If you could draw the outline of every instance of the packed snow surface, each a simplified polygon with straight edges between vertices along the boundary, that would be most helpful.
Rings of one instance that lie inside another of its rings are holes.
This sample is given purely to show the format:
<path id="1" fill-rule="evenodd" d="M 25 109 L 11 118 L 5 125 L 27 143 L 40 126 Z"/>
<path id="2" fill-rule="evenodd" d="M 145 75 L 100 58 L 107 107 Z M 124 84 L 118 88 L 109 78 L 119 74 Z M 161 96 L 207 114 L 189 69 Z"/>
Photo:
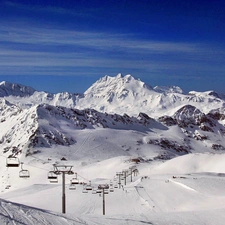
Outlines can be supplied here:
<path id="1" fill-rule="evenodd" d="M 66 214 L 61 214 L 61 196 L 62 190 L 61 177 L 59 177 L 59 183 L 52 184 L 47 181 L 46 175 L 50 164 L 44 163 L 38 167 L 33 162 L 32 166 L 26 165 L 32 174 L 30 178 L 25 180 L 17 177 L 18 168 L 9 168 L 4 170 L 8 174 L 4 181 L 11 184 L 9 189 L 2 189 L 0 210 L 1 214 L 0 218 L 1 224 L 144 224 L 142 223 L 152 224 L 224 224 L 224 217 L 225 192 L 224 188 L 225 182 L 224 166 L 225 154 L 218 155 L 210 154 L 192 154 L 178 157 L 165 162 L 158 161 L 140 164 L 135 165 L 138 170 L 138 174 L 132 177 L 132 183 L 130 175 L 126 177 L 126 186 L 123 180 L 121 188 L 114 188 L 114 192 L 105 195 L 105 215 L 102 215 L 103 205 L 102 200 L 102 194 L 93 194 L 91 190 L 83 194 L 83 185 L 76 185 L 76 190 L 70 190 L 70 178 L 67 174 L 66 181 Z M 93 188 L 97 189 L 98 185 L 113 182 L 113 186 L 117 184 L 118 178 L 115 181 L 115 173 L 134 165 L 130 161 L 128 157 L 115 157 L 101 162 L 80 164 L 71 161 L 66 163 L 72 163 L 80 181 L 85 182 L 91 181 Z M 35 160 L 38 165 L 37 160 L 46 160 L 41 158 Z"/>

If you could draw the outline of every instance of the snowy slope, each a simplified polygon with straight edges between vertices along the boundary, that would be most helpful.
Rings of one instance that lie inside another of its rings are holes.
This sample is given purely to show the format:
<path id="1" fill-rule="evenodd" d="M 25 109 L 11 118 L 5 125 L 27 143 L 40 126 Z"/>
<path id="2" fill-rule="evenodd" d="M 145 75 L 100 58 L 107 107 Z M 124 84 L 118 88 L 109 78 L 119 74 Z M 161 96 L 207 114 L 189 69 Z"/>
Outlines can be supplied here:
<path id="1" fill-rule="evenodd" d="M 32 221 L 38 221 L 38 224 L 127 224 L 135 225 L 136 224 L 191 224 L 208 225 L 215 224 L 222 225 L 224 222 L 224 211 L 225 195 L 224 188 L 225 182 L 224 169 L 224 154 L 219 155 L 209 154 L 188 154 L 190 155 L 181 156 L 163 163 L 159 161 L 137 164 L 138 173 L 131 183 L 130 174 L 126 179 L 126 186 L 122 180 L 123 187 L 119 188 L 114 188 L 114 192 L 110 193 L 105 196 L 106 202 L 106 215 L 102 216 L 102 195 L 87 193 L 82 193 L 83 189 L 83 185 L 76 185 L 76 190 L 69 190 L 69 175 L 66 180 L 66 193 L 67 215 L 60 214 L 61 208 L 61 178 L 58 184 L 51 184 L 45 183 L 46 176 L 42 175 L 33 184 L 28 181 L 19 181 L 21 188 L 5 190 L 0 197 L 20 204 L 9 203 L 6 201 L 1 201 L 0 210 L 4 210 L 4 214 L 0 216 L 1 221 L 6 221 L 16 222 L 21 221 L 21 224 L 36 224 Z M 77 166 L 73 169 L 78 173 L 78 179 L 86 182 L 91 181 L 94 188 L 100 184 L 109 183 L 111 179 L 115 185 L 119 180 L 114 180 L 115 174 L 124 169 L 128 169 L 133 163 L 120 158 L 115 158 L 110 160 L 99 160 L 102 162 Z M 42 210 L 38 210 L 30 207 L 35 207 L 42 208 Z M 33 167 L 33 171 L 41 169 Z M 22 188 L 22 182 L 27 184 Z M 22 204 L 30 205 L 24 207 Z M 54 211 L 56 213 L 49 212 L 49 210 Z"/>
<path id="2" fill-rule="evenodd" d="M 169 158 L 182 154 L 186 154 L 192 152 L 200 152 L 204 151 L 211 152 L 220 152 L 225 150 L 225 142 L 224 138 L 225 132 L 223 111 L 214 110 L 207 114 L 202 113 L 199 109 L 191 105 L 187 105 L 180 108 L 171 116 L 163 116 L 156 120 L 143 113 L 139 113 L 137 117 L 133 116 L 103 113 L 97 111 L 93 109 L 78 110 L 59 106 L 54 106 L 45 104 L 35 105 L 29 108 L 21 108 L 3 99 L 0 103 L 1 110 L 0 135 L 1 133 L 0 146 L 5 157 L 10 155 L 23 156 L 41 153 L 44 148 L 50 149 L 56 146 L 69 147 L 69 146 L 77 148 L 79 144 L 79 136 L 83 133 L 92 133 L 92 140 L 89 146 L 101 146 L 98 151 L 103 154 L 106 145 L 108 149 L 114 148 L 117 152 L 115 156 L 127 154 L 133 156 L 140 155 L 141 158 L 152 159 L 152 151 L 147 155 L 145 149 L 152 148 L 158 150 L 154 157 Z M 116 135 L 116 139 L 121 132 L 122 138 L 120 142 L 115 142 L 112 137 Z M 132 144 L 126 145 L 127 140 L 132 139 Z M 105 138 L 100 137 L 106 134 Z"/>
<path id="3" fill-rule="evenodd" d="M 35 208 L 27 206 L 6 201 L 1 199 L 0 202 L 0 222 L 1 224 L 24 225 L 35 225 L 39 224 L 54 225 L 69 225 L 82 224 L 86 224 L 85 222 L 77 218 L 76 218 L 65 216 L 61 214 Z"/>
<path id="4" fill-rule="evenodd" d="M 1 178 L 0 195 L 0 219 L 1 224 L 112 224 L 198 224 L 203 225 L 224 224 L 225 214 L 225 194 L 224 190 L 225 180 L 224 172 L 225 148 L 225 112 L 223 96 L 211 91 L 207 92 L 191 92 L 185 95 L 179 87 L 157 87 L 153 88 L 141 81 L 135 79 L 130 75 L 123 76 L 120 74 L 115 77 L 105 76 L 95 83 L 82 95 L 65 93 L 51 94 L 44 92 L 38 92 L 32 89 L 3 82 L 0 85 L 0 92 L 2 96 L 0 100 L 0 174 Z M 58 176 L 58 183 L 50 183 L 47 177 L 49 171 L 53 170 L 53 164 L 60 165 L 72 165 L 80 184 L 76 185 L 76 190 L 71 190 L 70 180 L 76 175 L 66 175 L 66 215 L 61 215 L 62 187 L 62 178 Z M 96 191 L 99 184 L 112 184 L 114 191 L 106 195 L 106 215 L 102 216 L 102 194 L 83 193 L 84 188 L 83 183 L 90 183 Z M 133 165 L 137 169 L 132 178 L 129 173 L 119 189 L 117 174 L 130 169 Z M 11 154 L 24 163 L 17 167 L 11 168 L 6 166 L 7 158 Z M 23 169 L 28 170 L 30 174 L 30 178 L 20 178 L 20 173 Z"/>

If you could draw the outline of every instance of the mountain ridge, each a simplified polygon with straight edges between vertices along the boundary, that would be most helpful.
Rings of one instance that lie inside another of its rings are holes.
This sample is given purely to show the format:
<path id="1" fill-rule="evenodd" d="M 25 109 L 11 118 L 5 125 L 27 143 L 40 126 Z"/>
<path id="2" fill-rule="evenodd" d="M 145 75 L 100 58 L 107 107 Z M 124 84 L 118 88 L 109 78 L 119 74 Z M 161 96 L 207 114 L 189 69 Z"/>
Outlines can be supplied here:
<path id="1" fill-rule="evenodd" d="M 187 94 L 184 93 L 182 89 L 176 86 L 169 87 L 157 86 L 153 88 L 139 79 L 136 79 L 130 75 L 121 76 L 123 75 L 119 73 L 116 77 L 107 76 L 103 77 L 98 80 L 85 91 L 84 94 L 73 94 L 65 92 L 54 94 L 37 91 L 29 87 L 20 85 L 8 84 L 7 92 L 4 92 L 5 89 L 4 82 L 1 83 L 0 88 L 1 97 L 12 103 L 18 105 L 23 108 L 27 108 L 39 104 L 49 104 L 55 106 L 61 106 L 80 109 L 91 108 L 101 112 L 124 114 L 125 113 L 131 116 L 137 116 L 140 111 L 147 114 L 151 117 L 156 118 L 165 115 L 171 116 L 177 109 L 185 105 L 190 104 L 197 107 L 200 107 L 204 113 L 209 113 L 211 110 L 225 107 L 225 100 L 224 96 L 213 91 L 201 92 L 192 91 Z M 14 86 L 19 88 L 13 88 Z"/>
<path id="2" fill-rule="evenodd" d="M 172 151 L 174 155 L 179 153 L 186 154 L 195 148 L 193 142 L 198 141 L 198 144 L 205 146 L 206 151 L 225 150 L 224 136 L 225 132 L 224 126 L 225 122 L 225 103 L 223 99 L 214 92 L 210 91 L 206 92 L 192 92 L 188 95 L 183 93 L 179 87 L 164 88 L 165 92 L 162 92 L 163 88 L 158 88 L 158 91 L 139 80 L 134 79 L 131 75 L 123 76 L 119 74 L 115 77 L 105 76 L 94 83 L 83 95 L 66 93 L 52 94 L 44 92 L 39 92 L 35 91 L 31 95 L 33 89 L 9 85 L 17 96 L 11 95 L 7 92 L 5 96 L 0 98 L 0 131 L 1 137 L 0 144 L 4 154 L 18 154 L 22 153 L 28 155 L 39 152 L 41 148 L 51 148 L 54 146 L 76 146 L 77 143 L 76 132 L 84 130 L 93 130 L 97 132 L 99 129 L 110 130 L 110 132 L 117 132 L 121 130 L 125 132 L 130 131 L 136 132 L 141 134 L 142 138 L 137 138 L 136 142 L 147 148 L 148 144 L 156 146 L 158 148 Z M 176 130 L 177 134 L 182 140 L 178 143 L 175 136 L 171 138 L 170 130 Z M 162 157 L 168 158 L 170 154 L 166 151 Z M 18 94 L 19 89 L 23 95 Z M 4 87 L 6 83 L 1 83 Z M 135 149 L 134 154 L 138 154 Z M 156 138 L 155 135 L 161 136 Z M 121 149 L 118 145 L 116 148 Z M 28 93 L 24 92 L 28 89 Z"/>
<path id="3" fill-rule="evenodd" d="M 129 76 L 125 78 L 118 74 L 117 78 L 106 77 L 92 86 L 86 94 L 80 95 L 67 93 L 53 94 L 35 91 L 32 95 L 14 96 L 8 94 L 4 97 L 0 97 L 0 163 L 0 173 L 2 181 L 0 187 L 3 198 L 41 208 L 60 212 L 61 208 L 61 185 L 49 183 L 49 176 L 57 167 L 70 165 L 75 173 L 72 178 L 78 177 L 80 183 L 71 191 L 71 177 L 66 175 L 66 189 L 68 212 L 72 215 L 83 215 L 85 219 L 90 215 L 87 223 L 102 218 L 102 205 L 98 195 L 82 194 L 88 182 L 93 185 L 93 190 L 97 190 L 100 184 L 117 185 L 113 192 L 107 196 L 107 209 L 108 221 L 99 221 L 103 224 L 112 223 L 113 217 L 116 224 L 144 222 L 151 223 L 154 215 L 160 218 L 167 218 L 162 224 L 167 224 L 170 213 L 182 223 L 185 209 L 192 215 L 196 213 L 196 207 L 202 213 L 202 202 L 207 209 L 217 210 L 225 206 L 221 200 L 224 195 L 224 165 L 223 161 L 225 148 L 225 110 L 223 98 L 211 91 L 207 92 L 193 92 L 184 95 L 178 87 L 164 88 L 158 88 L 158 92 L 144 83 Z M 21 205 L 15 208 L 13 203 L 3 202 L 1 210 L 4 213 L 0 220 L 16 222 L 16 219 L 37 223 L 41 221 L 46 222 L 71 224 L 78 223 L 86 224 L 83 220 L 77 219 L 71 220 L 59 219 L 62 215 L 55 217 L 48 213 L 49 219 L 43 219 L 43 214 L 39 211 L 31 211 L 36 214 L 31 217 L 26 208 Z M 21 162 L 21 167 L 8 168 L 8 156 Z M 29 171 L 30 178 L 21 178 L 20 171 Z M 214 219 L 218 218 L 223 223 L 221 217 L 224 213 L 224 209 L 220 214 L 214 214 Z M 131 181 L 132 167 L 137 169 Z M 117 174 L 124 174 L 124 180 L 118 178 Z M 139 219 L 132 220 L 129 215 L 133 215 Z M 56 182 L 63 183 L 59 175 Z M 131 174 L 126 178 L 126 172 L 131 170 Z M 176 195 L 176 206 L 172 201 Z M 184 202 L 190 205 L 184 209 Z M 207 195 L 204 193 L 207 185 Z M 99 111 L 95 108 L 103 107 Z M 192 216 L 189 222 L 193 223 Z"/>

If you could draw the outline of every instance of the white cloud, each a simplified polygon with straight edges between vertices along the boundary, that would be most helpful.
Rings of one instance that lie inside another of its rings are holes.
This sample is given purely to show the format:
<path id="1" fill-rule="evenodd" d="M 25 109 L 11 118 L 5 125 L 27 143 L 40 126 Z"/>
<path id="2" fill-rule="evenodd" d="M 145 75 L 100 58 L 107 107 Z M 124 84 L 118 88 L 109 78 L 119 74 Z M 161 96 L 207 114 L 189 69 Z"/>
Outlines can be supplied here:
<path id="1" fill-rule="evenodd" d="M 223 72 L 225 63 L 225 55 L 222 50 L 213 46 L 209 46 L 198 43 L 181 43 L 138 39 L 130 34 L 115 34 L 96 32 L 85 32 L 69 30 L 55 29 L 50 29 L 38 27 L 23 27 L 0 24 L 0 63 L 1 69 L 0 74 L 21 74 L 27 71 L 32 74 L 36 73 L 38 68 L 45 68 L 48 72 L 53 74 L 57 71 L 61 74 L 71 74 L 71 67 L 75 72 L 79 67 L 90 71 L 93 70 L 123 70 L 121 69 L 158 73 L 174 72 L 176 74 L 183 70 L 195 71 L 208 71 L 213 70 Z"/>

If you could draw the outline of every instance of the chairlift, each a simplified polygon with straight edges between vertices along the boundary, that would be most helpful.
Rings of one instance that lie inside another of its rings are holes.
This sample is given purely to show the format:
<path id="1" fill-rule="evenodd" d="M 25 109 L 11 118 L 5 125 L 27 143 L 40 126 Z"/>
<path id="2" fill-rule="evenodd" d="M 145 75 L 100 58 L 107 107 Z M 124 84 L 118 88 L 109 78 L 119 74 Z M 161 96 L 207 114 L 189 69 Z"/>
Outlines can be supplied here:
<path id="1" fill-rule="evenodd" d="M 86 186 L 83 186 L 82 194 L 83 193 L 88 193 L 88 189 L 87 191 Z"/>
<path id="2" fill-rule="evenodd" d="M 28 170 L 26 170 L 22 169 L 19 173 L 19 177 L 22 178 L 29 178 L 30 176 L 30 174 Z"/>
<path id="3" fill-rule="evenodd" d="M 72 178 L 71 180 L 71 184 L 79 184 L 79 180 L 76 178 Z"/>
<path id="4" fill-rule="evenodd" d="M 48 178 L 51 184 L 52 183 L 58 183 L 58 177 L 55 173 L 55 171 L 49 171 L 48 174 Z"/>
<path id="5" fill-rule="evenodd" d="M 102 190 L 101 189 L 97 189 L 96 192 L 97 193 L 102 193 Z"/>
<path id="6" fill-rule="evenodd" d="M 92 190 L 93 189 L 92 186 L 88 185 L 86 186 L 86 190 Z"/>
<path id="7" fill-rule="evenodd" d="M 74 184 L 70 184 L 69 189 L 70 190 L 76 190 L 76 186 Z"/>
<path id="8" fill-rule="evenodd" d="M 23 164 L 21 161 L 21 171 L 19 173 L 19 177 L 22 178 L 29 178 L 30 176 L 30 172 L 27 170 L 23 169 Z"/>
<path id="9" fill-rule="evenodd" d="M 6 167 L 19 167 L 20 163 L 19 159 L 17 157 L 11 156 L 12 157 L 9 156 L 6 160 Z"/>
<path id="10" fill-rule="evenodd" d="M 91 185 L 91 181 L 90 180 L 88 185 L 86 185 L 86 190 L 92 190 L 93 189 Z"/>

